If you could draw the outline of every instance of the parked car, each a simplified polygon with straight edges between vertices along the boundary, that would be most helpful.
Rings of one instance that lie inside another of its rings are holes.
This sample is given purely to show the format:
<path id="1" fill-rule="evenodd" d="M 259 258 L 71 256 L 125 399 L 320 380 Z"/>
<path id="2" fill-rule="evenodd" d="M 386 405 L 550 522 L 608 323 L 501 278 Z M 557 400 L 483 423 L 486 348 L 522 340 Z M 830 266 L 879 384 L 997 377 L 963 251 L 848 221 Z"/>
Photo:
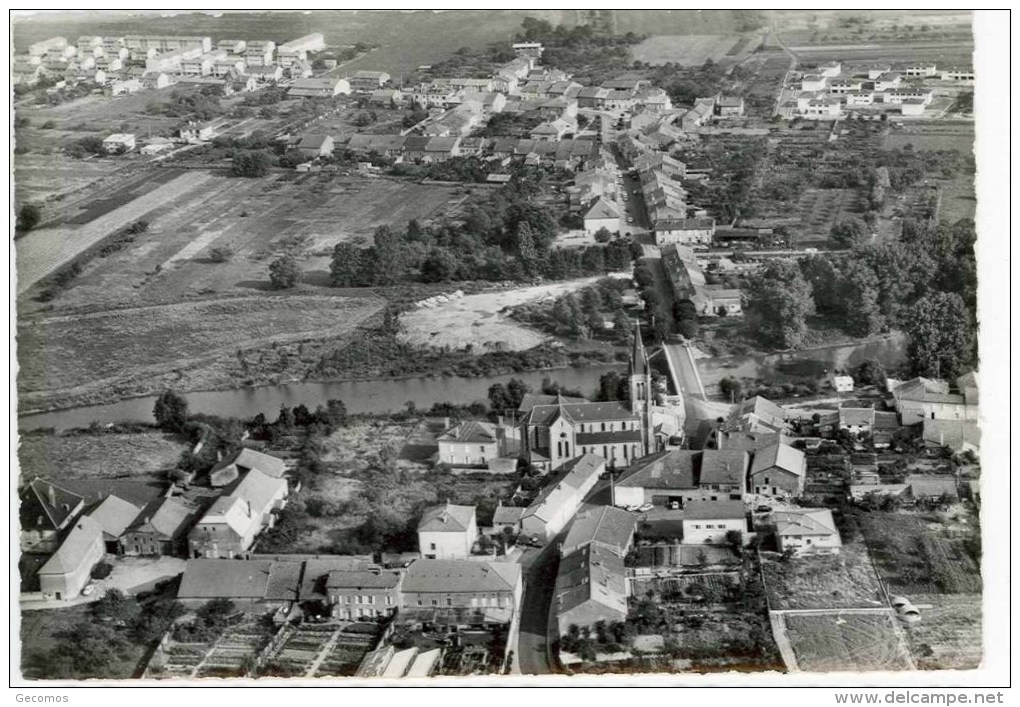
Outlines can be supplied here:
<path id="1" fill-rule="evenodd" d="M 95 589 L 95 584 L 90 582 L 84 586 L 81 592 L 82 596 L 88 596 L 94 593 Z"/>
<path id="2" fill-rule="evenodd" d="M 646 503 L 642 505 L 637 509 L 640 512 L 647 512 L 654 509 L 654 504 L 650 503 Z"/>
<path id="3" fill-rule="evenodd" d="M 680 510 L 680 503 L 676 501 L 674 501 L 669 504 L 669 508 L 672 510 Z"/>

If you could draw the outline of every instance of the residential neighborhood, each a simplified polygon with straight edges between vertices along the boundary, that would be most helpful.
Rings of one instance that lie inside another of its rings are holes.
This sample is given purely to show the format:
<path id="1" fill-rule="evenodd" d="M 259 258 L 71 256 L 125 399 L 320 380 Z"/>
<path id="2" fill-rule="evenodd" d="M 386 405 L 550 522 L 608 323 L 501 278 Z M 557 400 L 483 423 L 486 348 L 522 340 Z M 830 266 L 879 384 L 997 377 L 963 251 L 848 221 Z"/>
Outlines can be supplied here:
<path id="1" fill-rule="evenodd" d="M 256 679 L 340 680 L 366 685 L 444 677 L 515 680 L 544 675 L 805 676 L 823 681 L 881 672 L 974 671 L 987 662 L 987 507 L 1001 479 L 983 473 L 998 414 L 986 402 L 1002 375 L 985 359 L 986 291 L 979 292 L 975 247 L 998 247 L 976 224 L 972 11 L 695 10 L 319 11 L 154 13 L 109 24 L 68 16 L 57 37 L 41 18 L 13 23 L 17 312 L 20 675 L 27 681 Z"/>

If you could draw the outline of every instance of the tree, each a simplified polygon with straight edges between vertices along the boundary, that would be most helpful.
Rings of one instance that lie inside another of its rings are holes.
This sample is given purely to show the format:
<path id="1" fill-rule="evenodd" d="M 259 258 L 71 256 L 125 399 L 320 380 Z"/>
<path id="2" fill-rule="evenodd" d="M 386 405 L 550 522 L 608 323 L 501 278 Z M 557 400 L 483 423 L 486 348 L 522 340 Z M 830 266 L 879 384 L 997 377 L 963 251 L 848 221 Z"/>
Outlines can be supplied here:
<path id="1" fill-rule="evenodd" d="M 251 178 L 266 176 L 272 164 L 272 159 L 266 150 L 255 150 L 239 149 L 232 152 L 232 172 L 237 176 Z"/>
<path id="2" fill-rule="evenodd" d="M 604 227 L 600 227 L 594 235 L 594 238 L 597 243 L 608 243 L 612 239 L 612 235 L 610 231 Z"/>
<path id="3" fill-rule="evenodd" d="M 921 299 L 911 308 L 906 328 L 910 339 L 908 353 L 914 373 L 922 376 L 946 378 L 953 378 L 964 372 L 973 360 L 974 337 L 972 318 L 962 298 L 958 294 L 937 292 Z"/>
<path id="4" fill-rule="evenodd" d="M 271 288 L 275 290 L 291 289 L 297 285 L 301 275 L 301 271 L 295 259 L 289 255 L 285 255 L 273 261 L 269 267 L 269 275 Z"/>
<path id="5" fill-rule="evenodd" d="M 116 588 L 109 588 L 105 594 L 92 605 L 92 611 L 98 618 L 111 620 L 115 625 L 124 626 L 136 620 L 141 611 L 141 607 L 135 598 Z"/>
<path id="6" fill-rule="evenodd" d="M 37 225 L 41 218 L 41 210 L 37 205 L 31 204 L 25 204 L 20 209 L 18 213 L 17 224 L 17 231 L 26 232 L 31 230 Z"/>
<path id="7" fill-rule="evenodd" d="M 719 384 L 720 390 L 724 397 L 730 401 L 738 401 L 743 399 L 743 390 L 741 382 L 737 379 L 729 376 L 720 380 Z"/>
<path id="8" fill-rule="evenodd" d="M 507 391 L 510 405 L 513 409 L 517 409 L 520 405 L 525 395 L 530 392 L 531 388 L 522 380 L 515 378 L 511 378 L 507 384 Z"/>
<path id="9" fill-rule="evenodd" d="M 426 282 L 438 282 L 449 281 L 456 276 L 458 261 L 450 251 L 445 248 L 436 247 L 431 249 L 421 268 L 422 280 Z"/>
<path id="10" fill-rule="evenodd" d="M 515 239 L 516 252 L 527 273 L 533 274 L 537 267 L 537 253 L 534 236 L 530 225 L 526 222 L 521 222 L 517 228 Z"/>
<path id="11" fill-rule="evenodd" d="M 861 261 L 853 260 L 847 263 L 841 282 L 844 300 L 846 332 L 854 336 L 869 336 L 884 329 L 884 320 L 878 302 L 879 294 L 877 277 L 867 264 Z"/>
<path id="12" fill-rule="evenodd" d="M 397 283 L 402 279 L 404 268 L 404 251 L 399 234 L 386 224 L 377 228 L 373 236 L 373 243 L 372 284 L 379 285 L 392 285 Z"/>
<path id="13" fill-rule="evenodd" d="M 185 398 L 172 389 L 165 389 L 158 397 L 154 406 L 153 415 L 159 428 L 172 432 L 181 432 L 188 418 L 188 404 Z"/>
<path id="14" fill-rule="evenodd" d="M 91 677 L 107 677 L 110 666 L 125 655 L 128 641 L 112 627 L 82 619 L 66 630 L 59 631 L 55 636 L 58 640 L 51 653 L 57 660 L 53 661 L 71 674 L 60 677 L 86 678 Z"/>
<path id="15" fill-rule="evenodd" d="M 629 380 L 613 370 L 601 375 L 599 379 L 599 386 L 596 399 L 600 401 L 608 401 L 623 400 L 628 397 Z"/>
<path id="16" fill-rule="evenodd" d="M 805 279 L 797 265 L 788 261 L 773 260 L 767 262 L 761 271 L 751 278 L 747 290 L 748 303 L 746 308 L 748 323 L 751 329 L 765 345 L 781 348 L 796 348 L 802 345 L 807 331 L 806 317 L 815 312 L 811 286 Z"/>
<path id="17" fill-rule="evenodd" d="M 887 376 L 885 370 L 880 362 L 874 359 L 868 359 L 857 368 L 856 377 L 859 383 L 865 385 L 872 385 L 880 387 L 884 387 Z"/>
<path id="18" fill-rule="evenodd" d="M 809 257 L 801 259 L 799 264 L 806 280 L 811 285 L 816 309 L 821 313 L 841 315 L 845 312 L 844 302 L 840 290 L 840 281 L 839 274 L 830 258 L 818 255 L 814 255 Z"/>
<path id="19" fill-rule="evenodd" d="M 336 287 L 356 287 L 362 284 L 360 280 L 363 268 L 362 257 L 362 250 L 351 243 L 342 242 L 335 245 L 330 265 L 330 280 L 332 285 Z"/>
<path id="20" fill-rule="evenodd" d="M 850 249 L 856 246 L 866 244 L 870 238 L 870 234 L 866 224 L 861 219 L 855 217 L 841 220 L 833 225 L 830 231 L 830 240 L 834 246 L 839 248 Z"/>
<path id="21" fill-rule="evenodd" d="M 505 410 L 511 407 L 511 400 L 506 387 L 501 383 L 493 383 L 488 390 L 488 397 L 490 408 L 495 412 L 500 414 Z"/>

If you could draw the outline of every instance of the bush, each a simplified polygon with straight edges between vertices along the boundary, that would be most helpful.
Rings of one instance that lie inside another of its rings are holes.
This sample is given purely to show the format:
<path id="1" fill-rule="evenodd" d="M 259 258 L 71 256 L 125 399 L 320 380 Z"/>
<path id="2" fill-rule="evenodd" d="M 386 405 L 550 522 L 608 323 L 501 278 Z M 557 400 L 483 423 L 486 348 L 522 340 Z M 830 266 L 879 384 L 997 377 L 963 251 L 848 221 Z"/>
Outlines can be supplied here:
<path id="1" fill-rule="evenodd" d="M 109 563 L 101 562 L 92 569 L 91 574 L 92 578 L 97 580 L 104 579 L 112 573 L 113 567 Z"/>
<path id="2" fill-rule="evenodd" d="M 18 212 L 17 225 L 17 230 L 24 232 L 30 231 L 37 225 L 41 218 L 41 211 L 38 206 L 31 204 L 24 204 Z"/>
<path id="3" fill-rule="evenodd" d="M 209 251 L 209 259 L 216 263 L 221 263 L 229 261 L 234 255 L 233 251 L 229 247 L 221 246 L 219 247 L 215 247 Z"/>
<path id="4" fill-rule="evenodd" d="M 272 164 L 272 160 L 269 154 L 263 150 L 234 150 L 232 157 L 233 161 L 232 172 L 237 176 L 249 178 L 261 177 L 267 175 Z"/>

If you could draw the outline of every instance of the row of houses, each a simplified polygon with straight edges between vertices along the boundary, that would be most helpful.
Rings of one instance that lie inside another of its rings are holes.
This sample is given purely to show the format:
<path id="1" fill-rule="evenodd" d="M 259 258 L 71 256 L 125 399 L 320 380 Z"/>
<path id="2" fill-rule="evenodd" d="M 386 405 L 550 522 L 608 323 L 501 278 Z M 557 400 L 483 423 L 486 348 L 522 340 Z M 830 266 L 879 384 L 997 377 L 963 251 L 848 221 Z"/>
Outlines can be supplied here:
<path id="1" fill-rule="evenodd" d="M 461 156 L 477 156 L 508 164 L 512 161 L 522 161 L 527 164 L 551 164 L 566 169 L 576 169 L 598 156 L 598 145 L 592 140 L 563 140 L 558 142 L 522 139 L 498 139 L 454 136 L 442 137 L 431 137 L 423 135 L 382 135 L 354 134 L 344 146 L 355 154 L 367 156 L 372 153 L 400 161 L 423 162 L 438 162 Z"/>
<path id="2" fill-rule="evenodd" d="M 438 609 L 466 610 L 509 625 L 519 609 L 523 586 L 521 566 L 515 563 L 462 560 L 417 559 L 406 568 L 386 569 L 364 557 L 328 556 L 304 557 L 283 555 L 234 560 L 212 559 L 190 559 L 186 564 L 177 597 L 186 607 L 197 607 L 215 599 L 229 599 L 243 611 L 272 612 L 309 603 L 325 608 L 333 618 L 348 620 L 386 617 L 401 612 Z"/>

